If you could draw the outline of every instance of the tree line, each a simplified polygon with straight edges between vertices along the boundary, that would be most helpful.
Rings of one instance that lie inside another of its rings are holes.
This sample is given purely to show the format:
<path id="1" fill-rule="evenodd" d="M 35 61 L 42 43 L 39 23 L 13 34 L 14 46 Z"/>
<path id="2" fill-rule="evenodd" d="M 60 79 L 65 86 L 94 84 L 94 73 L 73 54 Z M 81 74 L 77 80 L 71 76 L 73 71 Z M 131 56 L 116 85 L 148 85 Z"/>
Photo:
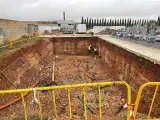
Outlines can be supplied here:
<path id="1" fill-rule="evenodd" d="M 86 18 L 85 20 L 82 16 L 81 23 L 82 24 L 86 24 L 87 29 L 91 29 L 95 26 L 133 26 L 139 24 L 143 26 L 144 25 L 150 22 L 157 23 L 159 26 L 160 24 L 160 19 L 159 17 L 157 21 L 154 20 L 142 19 L 137 20 L 129 18 L 127 19 L 106 19 L 104 18 L 100 19 L 96 18 L 98 19 Z"/>

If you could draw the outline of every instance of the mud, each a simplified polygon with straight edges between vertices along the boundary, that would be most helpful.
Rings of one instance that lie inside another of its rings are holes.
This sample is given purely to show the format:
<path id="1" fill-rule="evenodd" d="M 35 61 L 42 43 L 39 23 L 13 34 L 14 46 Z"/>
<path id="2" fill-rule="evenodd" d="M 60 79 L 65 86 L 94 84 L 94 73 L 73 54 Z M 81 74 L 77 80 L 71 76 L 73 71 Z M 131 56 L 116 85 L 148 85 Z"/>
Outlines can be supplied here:
<path id="1" fill-rule="evenodd" d="M 132 103 L 134 103 L 137 92 L 140 86 L 144 83 L 151 81 L 159 81 L 160 75 L 157 71 L 160 71 L 160 66 L 153 63 L 128 52 L 103 40 L 99 39 L 95 37 L 90 37 L 82 38 L 75 37 L 71 38 L 52 38 L 51 40 L 39 41 L 28 44 L 16 50 L 11 51 L 0 58 L 0 70 L 1 74 L 0 79 L 0 90 L 8 89 L 25 88 L 32 87 L 36 83 L 38 83 L 38 86 L 43 86 L 56 85 L 51 82 L 51 70 L 53 62 L 56 62 L 55 71 L 55 80 L 57 85 L 68 84 L 85 83 L 105 81 L 115 81 L 122 80 L 128 82 L 132 89 Z M 114 119 L 115 117 L 114 114 L 117 108 L 123 103 L 126 98 L 126 90 L 122 87 L 118 87 L 108 87 L 102 90 L 103 103 L 104 107 L 103 106 L 104 111 L 103 116 L 109 119 Z M 67 91 L 58 91 L 56 92 L 58 103 L 61 104 L 57 104 L 59 119 L 64 118 L 69 115 L 67 100 Z M 81 90 L 72 90 L 71 95 L 73 111 L 75 119 L 79 119 L 83 117 L 81 111 L 82 113 L 81 103 L 77 96 L 82 97 Z M 20 101 L 4 109 L 0 110 L 0 117 L 6 117 L 13 118 L 13 116 L 22 115 L 23 106 L 21 105 L 21 101 Z M 40 92 L 44 115 L 49 114 L 47 115 L 53 117 L 53 109 L 51 96 L 51 92 Z M 151 102 L 151 98 L 154 92 L 154 88 L 149 88 L 144 90 L 144 93 L 141 102 L 139 112 L 147 114 L 149 109 L 148 106 Z M 98 106 L 96 97 L 97 91 L 92 90 L 93 88 L 88 89 L 91 90 L 88 95 L 88 105 L 92 106 L 91 109 L 98 114 Z M 34 105 L 31 103 L 33 95 L 31 92 L 25 99 L 27 103 L 28 114 L 38 114 L 38 106 Z M 19 97 L 21 95 L 15 94 L 6 95 L 0 96 L 0 106 L 4 105 L 9 102 Z M 96 46 L 98 50 L 101 57 L 97 57 L 90 55 L 88 57 L 88 46 L 91 44 Z M 159 117 L 160 109 L 156 109 L 160 106 L 158 103 L 160 96 L 159 93 L 156 98 L 155 103 L 153 107 L 152 116 Z M 98 115 L 93 115 L 90 111 L 87 115 L 93 119 L 97 119 Z M 120 114 L 115 118 L 124 119 L 125 119 L 124 111 Z"/>

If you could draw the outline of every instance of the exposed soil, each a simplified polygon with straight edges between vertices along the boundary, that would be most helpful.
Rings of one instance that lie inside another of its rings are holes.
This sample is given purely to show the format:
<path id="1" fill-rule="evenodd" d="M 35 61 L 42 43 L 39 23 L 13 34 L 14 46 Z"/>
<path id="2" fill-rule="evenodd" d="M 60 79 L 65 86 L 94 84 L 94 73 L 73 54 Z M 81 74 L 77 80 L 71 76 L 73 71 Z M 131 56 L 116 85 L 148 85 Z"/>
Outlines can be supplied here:
<path id="1" fill-rule="evenodd" d="M 88 83 L 106 81 L 112 81 L 113 79 L 107 74 L 108 72 L 104 70 L 103 66 L 100 64 L 99 59 L 96 59 L 92 56 L 74 56 L 58 55 L 53 58 L 53 61 L 47 61 L 48 63 L 47 65 L 51 66 L 51 63 L 56 62 L 55 69 L 55 80 L 56 84 L 61 85 L 81 83 Z M 116 118 L 121 119 L 125 119 L 125 112 L 127 111 L 124 111 L 116 116 L 114 116 L 115 113 L 122 104 L 124 104 L 125 100 L 125 94 L 122 93 L 124 92 L 117 87 L 119 86 L 103 86 L 101 89 L 102 108 L 103 114 L 103 118 L 106 119 L 110 120 Z M 99 117 L 98 104 L 98 91 L 96 87 L 89 87 L 87 90 L 87 107 L 88 105 L 90 110 L 87 111 L 87 112 L 89 119 L 98 119 Z M 83 96 L 82 89 L 78 88 L 76 89 L 71 89 L 71 95 L 73 118 L 79 120 L 79 119 L 83 119 L 83 108 L 82 104 L 83 100 Z M 60 120 L 66 119 L 67 115 L 69 117 L 68 103 L 67 94 L 67 90 L 57 90 L 56 93 L 57 110 L 58 116 Z M 44 91 L 40 92 L 41 97 L 40 100 L 42 105 L 42 109 L 44 116 L 46 115 L 49 117 L 54 117 L 53 110 L 53 106 L 52 95 L 50 91 Z M 20 116 L 23 115 L 23 107 L 20 101 L 17 103 L 8 107 L 0 111 L 0 116 L 3 117 L 10 116 L 7 118 L 12 118 L 16 116 Z M 46 72 L 46 77 L 42 76 L 38 79 L 35 81 L 39 82 L 38 86 L 43 86 L 52 85 L 51 80 L 50 68 L 48 67 L 49 68 L 40 67 L 41 71 Z M 31 93 L 25 98 L 27 106 L 27 111 L 28 115 L 34 114 L 38 114 L 38 106 L 32 104 L 33 94 L 34 93 Z M 25 76 L 35 76 L 34 72 L 34 68 L 33 71 L 27 73 Z M 41 66 L 46 66 L 46 62 L 43 60 L 40 62 Z M 28 79 L 26 77 L 26 79 L 24 81 Z M 26 86 L 22 86 L 22 88 L 24 87 Z"/>
<path id="2" fill-rule="evenodd" d="M 135 97 L 140 86 L 146 82 L 151 81 L 159 81 L 159 73 L 160 67 L 148 61 L 143 59 L 115 46 L 100 40 L 93 38 L 87 37 L 89 38 L 54 38 L 51 40 L 41 41 L 37 41 L 33 43 L 30 43 L 16 50 L 11 51 L 0 58 L 0 90 L 9 89 L 25 88 L 39 86 L 61 85 L 83 83 L 88 83 L 106 81 L 115 81 L 121 80 L 125 81 L 131 85 L 132 91 L 132 103 L 134 103 L 136 97 Z M 120 120 L 126 119 L 125 110 L 116 116 L 113 114 L 117 111 L 118 107 L 124 104 L 126 100 L 126 89 L 122 86 L 113 86 L 109 87 L 103 86 L 101 89 L 103 118 L 109 120 L 113 120 L 116 118 Z M 58 116 L 60 120 L 64 120 L 69 119 L 69 114 L 67 94 L 67 90 L 57 90 L 56 93 L 57 110 Z M 88 117 L 92 120 L 97 120 L 99 116 L 98 105 L 97 92 L 97 88 L 92 87 L 87 89 L 87 104 L 91 110 L 87 110 Z M 83 99 L 82 89 L 71 89 L 71 95 L 73 118 L 78 120 L 79 119 L 83 119 L 83 108 L 81 99 Z M 52 118 L 54 117 L 52 96 L 51 91 L 40 91 L 43 115 Z M 3 109 L 0 109 L 0 117 L 8 119 L 13 118 L 16 116 L 23 116 L 23 107 L 20 101 Z M 140 104 L 139 111 L 143 113 L 148 113 L 149 107 L 154 90 L 154 88 L 149 88 L 144 90 L 144 94 L 142 95 L 142 99 Z M 38 114 L 38 105 L 32 105 L 33 93 L 29 93 L 25 99 L 27 106 L 27 114 L 29 115 Z M 6 95 L 0 95 L 0 106 L 5 105 L 10 102 L 20 97 L 20 94 L 8 94 Z M 101 57 L 88 56 L 87 46 L 91 44 L 97 46 L 99 52 Z M 160 94 L 158 93 L 153 107 L 152 116 L 159 117 L 160 112 L 158 101 L 159 103 Z M 52 66 L 54 61 L 55 63 L 55 82 L 51 82 L 52 76 Z"/>

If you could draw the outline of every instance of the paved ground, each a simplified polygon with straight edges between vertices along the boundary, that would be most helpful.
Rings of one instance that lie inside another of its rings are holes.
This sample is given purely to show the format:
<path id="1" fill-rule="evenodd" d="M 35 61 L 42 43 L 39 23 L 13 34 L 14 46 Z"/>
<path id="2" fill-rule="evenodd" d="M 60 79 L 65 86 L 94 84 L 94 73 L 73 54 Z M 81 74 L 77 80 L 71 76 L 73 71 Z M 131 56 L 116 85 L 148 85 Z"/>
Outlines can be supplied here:
<path id="1" fill-rule="evenodd" d="M 145 42 L 142 44 L 143 41 L 134 41 L 136 42 L 125 40 L 127 39 L 121 39 L 112 37 L 108 35 L 98 35 L 98 37 L 104 40 L 105 40 L 110 43 L 120 47 L 130 52 L 142 57 L 155 63 L 156 64 L 160 64 L 160 46 L 158 42 L 158 44 L 154 43 L 150 43 L 153 45 L 147 45 L 150 44 Z"/>
<path id="2" fill-rule="evenodd" d="M 125 41 L 127 41 L 132 42 L 137 44 L 141 44 L 142 45 L 156 48 L 160 48 L 160 42 L 152 41 L 146 41 L 142 40 L 144 41 L 140 40 L 136 40 L 125 38 L 117 38 Z"/>
<path id="3" fill-rule="evenodd" d="M 57 35 L 42 35 L 38 36 L 43 38 L 44 37 L 50 37 L 48 38 L 53 37 L 92 37 L 92 35 L 88 34 L 61 34 Z"/>

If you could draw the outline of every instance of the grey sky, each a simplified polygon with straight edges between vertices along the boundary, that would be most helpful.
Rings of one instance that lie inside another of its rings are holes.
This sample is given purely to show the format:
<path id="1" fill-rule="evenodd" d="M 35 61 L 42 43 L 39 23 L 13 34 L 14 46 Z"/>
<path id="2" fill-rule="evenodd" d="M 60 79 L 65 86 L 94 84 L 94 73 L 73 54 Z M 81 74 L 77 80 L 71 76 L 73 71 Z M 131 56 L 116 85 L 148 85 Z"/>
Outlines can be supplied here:
<path id="1" fill-rule="evenodd" d="M 65 11 L 66 13 L 66 19 L 73 19 L 76 21 L 80 20 L 82 16 L 87 17 L 94 17 L 92 18 L 101 17 L 113 17 L 119 18 L 124 16 L 128 17 L 141 18 L 139 17 L 146 18 L 152 18 L 156 19 L 157 17 L 160 13 L 160 0 L 0 0 L 0 18 L 14 19 L 21 20 L 57 20 L 62 19 L 62 12 Z"/>

